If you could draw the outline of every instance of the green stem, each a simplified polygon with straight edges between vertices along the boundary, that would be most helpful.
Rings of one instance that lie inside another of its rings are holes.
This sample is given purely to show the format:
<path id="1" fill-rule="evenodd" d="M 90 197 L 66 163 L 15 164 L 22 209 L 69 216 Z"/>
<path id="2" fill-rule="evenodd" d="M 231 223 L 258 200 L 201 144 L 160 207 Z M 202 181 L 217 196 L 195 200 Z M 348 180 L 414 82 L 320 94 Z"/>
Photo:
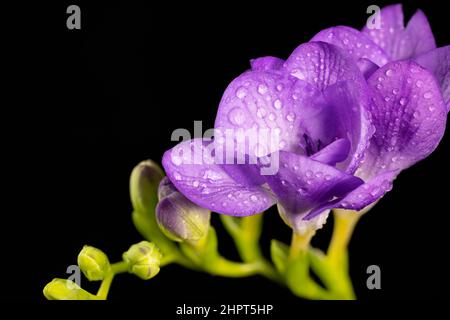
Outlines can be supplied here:
<path id="1" fill-rule="evenodd" d="M 115 275 L 121 273 L 127 272 L 128 270 L 128 264 L 123 261 L 121 262 L 115 263 L 111 265 L 111 269 L 110 270 L 106 275 L 101 284 L 96 296 L 101 300 L 106 300 L 113 280 Z"/>
<path id="2" fill-rule="evenodd" d="M 233 239 L 239 254 L 242 260 L 247 263 L 255 263 L 258 267 L 258 274 L 266 277 L 282 285 L 282 279 L 271 263 L 266 260 L 263 255 L 260 248 L 259 241 L 262 230 L 263 213 L 261 213 L 256 215 L 239 218 L 224 215 L 220 215 L 223 225 Z"/>

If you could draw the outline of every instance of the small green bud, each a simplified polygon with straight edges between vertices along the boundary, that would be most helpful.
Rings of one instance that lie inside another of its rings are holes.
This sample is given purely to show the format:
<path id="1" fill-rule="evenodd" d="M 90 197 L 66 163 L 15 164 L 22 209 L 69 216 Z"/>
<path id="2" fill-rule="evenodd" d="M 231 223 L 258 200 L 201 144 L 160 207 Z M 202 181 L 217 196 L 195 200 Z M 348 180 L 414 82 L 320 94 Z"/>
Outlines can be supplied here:
<path id="1" fill-rule="evenodd" d="M 147 160 L 138 164 L 133 170 L 130 177 L 130 195 L 133 207 L 136 211 L 145 213 L 154 212 L 158 200 L 157 197 L 157 192 L 159 183 L 164 176 L 162 169 L 157 164 L 151 160 Z"/>
<path id="2" fill-rule="evenodd" d="M 164 195 L 156 207 L 156 218 L 158 225 L 164 234 L 172 240 L 181 242 L 185 241 L 192 242 L 196 242 L 205 237 L 208 233 L 210 225 L 210 211 L 196 205 L 175 189 L 168 179 L 165 178 L 160 182 L 159 193 Z"/>
<path id="3" fill-rule="evenodd" d="M 98 249 L 94 247 L 90 246 L 84 246 L 80 253 L 79 253 L 77 261 L 80 268 L 88 280 L 92 281 L 103 280 L 105 276 L 110 270 L 110 264 L 108 258 L 105 253 Z"/>
<path id="4" fill-rule="evenodd" d="M 160 268 L 160 263 L 162 255 L 158 247 L 153 243 L 146 241 L 140 241 L 142 242 L 132 245 L 123 255 L 123 260 L 128 264 L 128 268 L 129 272 L 136 275 L 142 279 L 146 280 L 150 279 L 155 276 L 159 272 Z"/>
<path id="5" fill-rule="evenodd" d="M 44 296 L 49 300 L 96 300 L 97 298 L 95 295 L 91 294 L 78 286 L 76 283 L 70 280 L 64 279 L 55 278 L 49 283 L 44 287 L 43 292 Z"/>

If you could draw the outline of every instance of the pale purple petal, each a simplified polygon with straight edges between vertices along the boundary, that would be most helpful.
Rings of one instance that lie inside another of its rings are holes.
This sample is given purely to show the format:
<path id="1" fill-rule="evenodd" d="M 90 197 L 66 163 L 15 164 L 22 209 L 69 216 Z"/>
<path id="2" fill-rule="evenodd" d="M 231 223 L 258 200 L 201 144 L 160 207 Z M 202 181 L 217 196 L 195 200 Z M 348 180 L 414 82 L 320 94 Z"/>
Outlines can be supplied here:
<path id="1" fill-rule="evenodd" d="M 331 143 L 313 155 L 311 159 L 333 166 L 340 162 L 344 161 L 348 156 L 351 147 L 351 143 L 346 139 L 341 138 Z"/>
<path id="2" fill-rule="evenodd" d="M 364 83 L 364 79 L 356 63 L 352 57 L 336 46 L 322 42 L 311 42 L 303 44 L 296 48 L 284 64 L 284 69 L 293 76 L 299 79 L 315 85 L 321 92 L 329 86 L 341 81 L 353 81 L 360 85 Z"/>
<path id="3" fill-rule="evenodd" d="M 271 192 L 261 186 L 250 186 L 239 183 L 229 176 L 220 164 L 216 164 L 216 160 L 214 156 L 213 142 L 194 139 L 194 140 L 183 142 L 179 144 L 172 149 L 165 152 L 162 162 L 164 168 L 169 178 L 178 190 L 190 200 L 200 206 L 219 213 L 240 216 L 250 215 L 259 213 L 267 209 L 276 202 Z"/>
<path id="4" fill-rule="evenodd" d="M 363 58 L 361 58 L 357 60 L 357 64 L 360 70 L 363 74 L 365 79 L 367 79 L 380 67 L 377 65 L 370 60 Z"/>
<path id="5" fill-rule="evenodd" d="M 422 66 L 432 72 L 435 76 L 440 85 L 443 96 L 446 102 L 448 107 L 450 106 L 450 46 L 445 46 L 428 52 L 417 57 L 414 60 Z"/>
<path id="6" fill-rule="evenodd" d="M 365 155 L 365 159 L 357 174 L 365 180 L 371 178 L 384 171 L 398 169 L 402 170 L 425 158 L 436 148 L 444 134 L 447 112 L 439 87 L 433 75 L 413 61 L 404 61 L 400 62 L 392 62 L 377 70 L 368 81 L 369 85 L 373 90 L 373 102 L 371 106 L 372 121 L 376 129 L 369 148 Z"/>
<path id="7" fill-rule="evenodd" d="M 322 94 L 312 85 L 287 75 L 276 72 L 258 70 L 245 72 L 237 78 L 233 80 L 225 91 L 219 106 L 215 122 L 215 129 L 216 143 L 225 143 L 232 140 L 235 148 L 239 148 L 238 153 L 259 157 L 281 150 L 300 152 L 299 137 L 303 137 L 304 129 L 301 124 L 308 113 L 305 108 L 312 108 L 323 102 Z M 307 122 L 311 125 L 320 126 L 319 119 L 314 118 Z"/>
<path id="8" fill-rule="evenodd" d="M 323 203 L 330 201 L 336 197 L 342 197 L 362 184 L 362 180 L 356 177 L 345 173 L 333 167 L 304 156 L 288 152 L 280 151 L 280 166 L 277 175 L 267 176 L 267 181 L 271 189 L 277 196 L 279 202 L 287 214 L 297 215 L 305 215 L 312 209 Z"/>
<path id="9" fill-rule="evenodd" d="M 386 193 L 392 189 L 392 184 L 400 170 L 389 170 L 378 175 L 353 190 L 344 197 L 342 198 L 335 199 L 318 207 L 313 209 L 304 219 L 308 220 L 313 218 L 322 212 L 329 209 L 338 208 L 358 211 L 373 203 L 383 197 Z"/>
<path id="10" fill-rule="evenodd" d="M 312 38 L 311 41 L 320 41 L 332 44 L 341 48 L 344 50 L 356 60 L 362 58 L 367 59 L 379 66 L 382 66 L 389 61 L 389 56 L 365 34 L 353 28 L 345 26 L 339 26 L 330 28 L 321 31 Z"/>
<path id="11" fill-rule="evenodd" d="M 266 56 L 268 57 L 264 57 L 253 59 L 250 62 L 252 70 L 256 71 L 257 70 L 277 70 L 281 68 L 284 62 L 283 60 L 276 57 Z"/>
<path id="12" fill-rule="evenodd" d="M 362 31 L 367 35 L 390 56 L 392 60 L 397 60 L 411 58 L 436 48 L 434 37 L 432 33 L 431 28 L 425 15 L 420 10 L 416 12 L 409 22 L 406 28 L 404 26 L 404 18 L 401 4 L 384 7 L 381 11 L 381 29 L 369 29 L 366 25 Z"/>

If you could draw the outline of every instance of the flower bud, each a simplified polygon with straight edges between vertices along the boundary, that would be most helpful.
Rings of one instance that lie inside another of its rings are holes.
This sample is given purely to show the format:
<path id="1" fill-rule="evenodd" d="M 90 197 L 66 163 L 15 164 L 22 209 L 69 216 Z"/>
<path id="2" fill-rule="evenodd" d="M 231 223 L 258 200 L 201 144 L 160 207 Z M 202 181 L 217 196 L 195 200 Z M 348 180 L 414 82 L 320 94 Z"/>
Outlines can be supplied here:
<path id="1" fill-rule="evenodd" d="M 49 300 L 96 300 L 96 296 L 93 295 L 81 288 L 74 282 L 70 280 L 65 279 L 61 279 L 55 278 L 49 283 L 44 287 L 43 292 L 44 296 Z"/>
<path id="2" fill-rule="evenodd" d="M 135 244 L 130 247 L 128 251 L 123 254 L 123 260 L 128 264 L 128 268 L 129 272 L 134 274 L 144 280 L 147 280 L 153 277 L 159 272 L 160 268 L 160 263 L 162 255 L 158 247 L 153 243 L 146 241 L 142 241 L 142 242 Z"/>
<path id="3" fill-rule="evenodd" d="M 130 195 L 133 207 L 137 211 L 145 213 L 154 211 L 157 203 L 157 192 L 159 183 L 164 176 L 162 169 L 157 164 L 151 160 L 147 160 L 138 164 L 133 170 L 130 177 Z"/>
<path id="4" fill-rule="evenodd" d="M 158 204 L 156 208 L 156 219 L 159 226 L 165 235 L 175 241 L 198 241 L 207 235 L 210 224 L 210 211 L 200 207 L 193 203 L 180 193 L 174 189 L 171 193 L 167 193 L 167 191 L 174 187 L 170 184 L 167 185 L 165 180 L 163 180 L 159 190 L 159 194 L 165 193 L 167 194 Z"/>
<path id="5" fill-rule="evenodd" d="M 179 192 L 178 191 L 169 179 L 170 178 L 164 177 L 160 182 L 158 189 L 158 198 L 160 201 L 164 198 L 175 192 Z"/>
<path id="6" fill-rule="evenodd" d="M 105 253 L 98 249 L 91 246 L 84 246 L 79 254 L 77 259 L 78 265 L 88 280 L 92 281 L 103 280 L 105 276 L 110 270 L 110 264 L 108 258 Z"/>

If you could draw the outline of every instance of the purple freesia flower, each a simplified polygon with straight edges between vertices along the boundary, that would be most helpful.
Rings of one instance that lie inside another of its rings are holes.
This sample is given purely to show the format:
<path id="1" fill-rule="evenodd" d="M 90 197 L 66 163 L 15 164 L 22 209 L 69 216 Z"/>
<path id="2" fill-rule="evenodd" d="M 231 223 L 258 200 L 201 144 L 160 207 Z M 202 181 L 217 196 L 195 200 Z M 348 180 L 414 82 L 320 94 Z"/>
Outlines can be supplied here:
<path id="1" fill-rule="evenodd" d="M 333 44 L 347 51 L 355 59 L 367 78 L 379 67 L 384 66 L 387 62 L 408 59 L 413 59 L 434 74 L 441 88 L 445 101 L 450 109 L 450 46 L 437 48 L 431 28 L 425 15 L 420 9 L 416 12 L 405 27 L 402 4 L 387 6 L 380 11 L 380 29 L 370 29 L 366 26 L 361 31 L 345 26 L 332 27 L 321 31 L 313 37 L 311 41 L 321 41 Z"/>
<path id="2" fill-rule="evenodd" d="M 163 165 L 170 179 L 179 191 L 196 204 L 219 213 L 238 216 L 257 214 L 277 203 L 283 219 L 299 233 L 310 227 L 319 228 L 324 221 L 330 209 L 337 208 L 360 210 L 381 198 L 391 188 L 392 182 L 401 171 L 427 156 L 436 148 L 444 133 L 447 110 L 436 76 L 413 61 L 390 62 L 392 51 L 387 53 L 363 33 L 344 27 L 338 27 L 360 52 L 343 50 L 334 44 L 314 41 L 300 45 L 286 61 L 272 57 L 259 58 L 251 61 L 252 68 L 232 81 L 221 99 L 214 127 L 220 132 L 231 132 L 226 138 L 198 139 L 183 142 L 163 155 Z M 242 149 L 233 146 L 231 161 L 217 163 L 217 155 L 229 141 L 237 142 L 240 138 L 239 133 L 250 129 L 267 130 L 277 135 L 276 145 L 267 140 L 259 140 L 257 151 L 247 146 Z M 434 64 L 433 59 L 448 56 L 447 51 L 416 58 L 419 63 L 428 64 L 431 71 L 442 75 L 444 84 L 448 82 L 447 74 Z M 267 158 L 279 156 L 279 168 L 274 174 L 264 175 L 261 170 L 267 163 Z M 243 154 L 245 159 L 257 157 L 254 163 L 234 161 Z M 407 40 L 417 27 L 407 28 L 404 36 Z M 415 54 L 423 52 L 416 50 L 410 51 Z M 324 32 L 319 38 L 328 36 Z"/>

